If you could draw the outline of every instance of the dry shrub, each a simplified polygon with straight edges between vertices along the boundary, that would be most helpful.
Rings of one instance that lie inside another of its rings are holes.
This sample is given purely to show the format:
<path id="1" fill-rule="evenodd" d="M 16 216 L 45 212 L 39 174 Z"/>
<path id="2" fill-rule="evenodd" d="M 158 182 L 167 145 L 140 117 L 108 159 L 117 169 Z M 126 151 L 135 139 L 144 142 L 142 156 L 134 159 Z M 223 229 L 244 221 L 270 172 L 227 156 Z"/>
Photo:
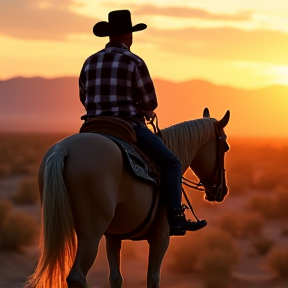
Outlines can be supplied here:
<path id="1" fill-rule="evenodd" d="M 270 218 L 279 219 L 288 218 L 288 188 L 283 186 L 276 188 L 271 195 L 265 195 L 257 194 L 252 197 L 251 198 L 250 202 L 248 205 L 249 209 L 253 210 L 253 211 L 261 213 L 265 218 Z"/>
<path id="2" fill-rule="evenodd" d="M 6 219 L 10 214 L 12 209 L 12 204 L 8 201 L 3 200 L 1 201 L 0 202 L 0 231 L 1 229 L 1 228 Z"/>
<path id="3" fill-rule="evenodd" d="M 244 194 L 246 189 L 251 185 L 251 181 L 247 178 L 245 174 L 237 172 L 235 172 L 228 174 L 228 180 L 229 192 L 229 196 L 242 195 Z"/>
<path id="4" fill-rule="evenodd" d="M 179 237 L 175 239 L 174 236 L 171 240 L 171 243 L 169 249 L 169 253 L 174 261 L 170 264 L 170 268 L 177 272 L 182 273 L 189 273 L 196 270 L 196 265 L 199 257 L 199 253 L 201 248 L 201 242 L 200 238 L 201 234 L 201 231 L 197 231 L 193 233 L 188 233 L 183 237 Z"/>
<path id="5" fill-rule="evenodd" d="M 262 255 L 266 255 L 271 249 L 274 243 L 274 241 L 264 236 L 262 236 L 257 238 L 252 241 L 252 245 L 257 252 L 258 254 Z"/>
<path id="6" fill-rule="evenodd" d="M 286 237 L 288 237 L 288 228 L 284 228 L 281 232 L 281 236 Z"/>
<path id="7" fill-rule="evenodd" d="M 284 247 L 280 248 L 274 248 L 268 255 L 267 259 L 267 263 L 270 269 L 279 277 L 284 278 L 288 278 L 288 247 Z"/>
<path id="8" fill-rule="evenodd" d="M 262 232 L 264 221 L 263 217 L 258 213 L 243 213 L 242 218 L 242 228 L 241 235 L 242 237 L 257 236 Z"/>
<path id="9" fill-rule="evenodd" d="M 254 211 L 254 212 L 258 212 L 263 216 L 266 218 L 269 218 L 276 214 L 275 208 L 273 196 L 269 195 L 265 195 L 257 194 L 252 196 L 248 205 L 248 208 Z"/>
<path id="10" fill-rule="evenodd" d="M 219 225 L 221 228 L 232 236 L 235 237 L 239 237 L 241 234 L 241 220 L 239 216 L 239 213 L 228 213 L 228 212 L 220 215 L 218 221 Z"/>
<path id="11" fill-rule="evenodd" d="M 39 200 L 38 188 L 37 179 L 35 178 L 26 178 L 28 179 L 23 179 L 20 184 L 20 186 L 17 192 L 11 198 L 12 201 L 16 204 L 25 205 L 29 205 L 37 203 Z"/>
<path id="12" fill-rule="evenodd" d="M 4 177 L 14 175 L 29 175 L 34 174 L 37 170 L 40 162 L 45 152 L 49 146 L 67 135 L 55 134 L 38 134 L 5 133 L 1 133 L 0 150 L 0 177 Z"/>
<path id="13" fill-rule="evenodd" d="M 203 247 L 202 249 L 203 253 L 199 256 L 199 264 L 200 270 L 202 274 L 205 287 L 210 288 L 217 288 L 224 287 L 229 281 L 231 277 L 232 272 L 237 261 L 239 252 L 235 242 L 231 236 L 227 233 L 221 230 L 217 229 L 212 230 L 208 231 L 203 235 L 202 243 Z"/>
<path id="14" fill-rule="evenodd" d="M 288 187 L 278 187 L 275 192 L 275 212 L 276 212 L 275 216 L 278 218 L 288 218 L 288 208 L 287 210 L 288 204 Z"/>
<path id="15" fill-rule="evenodd" d="M 227 271 L 231 271 L 238 258 L 238 250 L 235 242 L 229 234 L 219 229 L 210 229 L 212 230 L 199 231 L 192 234 L 188 234 L 184 237 L 175 241 L 171 241 L 171 248 L 169 252 L 172 257 L 173 261 L 170 267 L 175 271 L 182 273 L 190 273 L 193 271 L 199 270 L 203 272 L 203 277 L 210 277 L 210 273 L 214 273 L 205 267 L 206 262 L 214 261 L 211 257 L 213 258 L 215 254 L 223 253 L 228 256 L 223 256 L 223 258 L 229 256 L 229 262 L 226 258 L 223 263 L 219 264 L 225 266 Z M 204 256 L 208 259 L 203 259 Z M 206 256 L 211 254 L 212 256 Z"/>
<path id="16" fill-rule="evenodd" d="M 210 288 L 217 288 L 226 287 L 229 281 L 235 264 L 235 260 L 233 256 L 229 252 L 224 250 L 215 249 L 211 251 L 208 250 L 203 253 L 200 260 L 200 267 L 203 277 L 205 287 Z"/>
<path id="17" fill-rule="evenodd" d="M 270 171 L 270 168 L 269 171 L 264 171 L 253 184 L 253 188 L 259 189 L 260 190 L 269 191 L 274 189 L 279 183 L 281 179 L 279 173 L 275 173 L 274 171 Z"/>
<path id="18" fill-rule="evenodd" d="M 236 237 L 246 237 L 258 235 L 261 233 L 263 226 L 264 222 L 263 219 L 260 214 L 252 213 L 233 213 L 229 212 L 231 213 L 224 213 L 220 216 L 218 221 L 219 225 L 224 231 L 228 232 L 231 236 Z"/>
<path id="19" fill-rule="evenodd" d="M 5 217 L 1 217 L 0 228 L 0 249 L 19 250 L 23 247 L 29 245 L 33 244 L 35 239 L 36 233 L 36 220 L 29 215 L 24 213 L 12 213 L 10 206 L 2 202 L 0 206 L 0 213 Z"/>

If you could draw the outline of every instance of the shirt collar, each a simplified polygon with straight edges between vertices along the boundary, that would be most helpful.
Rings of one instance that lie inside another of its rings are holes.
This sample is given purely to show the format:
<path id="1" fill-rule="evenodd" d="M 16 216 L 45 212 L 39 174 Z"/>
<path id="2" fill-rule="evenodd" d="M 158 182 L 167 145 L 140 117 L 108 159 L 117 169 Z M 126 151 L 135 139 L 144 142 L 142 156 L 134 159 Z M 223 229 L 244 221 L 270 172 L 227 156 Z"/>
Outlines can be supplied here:
<path id="1" fill-rule="evenodd" d="M 108 48 L 112 47 L 125 49 L 130 50 L 124 43 L 116 42 L 108 42 L 105 47 L 105 49 Z"/>

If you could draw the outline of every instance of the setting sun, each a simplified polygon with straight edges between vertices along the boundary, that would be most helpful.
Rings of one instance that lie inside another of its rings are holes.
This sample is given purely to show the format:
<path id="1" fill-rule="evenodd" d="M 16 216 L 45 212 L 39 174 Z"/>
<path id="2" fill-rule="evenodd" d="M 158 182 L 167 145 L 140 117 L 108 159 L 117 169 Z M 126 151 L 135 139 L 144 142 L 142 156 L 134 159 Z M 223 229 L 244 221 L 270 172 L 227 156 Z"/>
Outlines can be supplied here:
<path id="1" fill-rule="evenodd" d="M 271 66 L 271 67 L 267 69 L 267 74 L 277 81 L 277 82 L 282 84 L 284 85 L 288 85 L 288 65 L 278 65 L 276 66 Z M 286 99 L 288 100 L 288 96 Z"/>

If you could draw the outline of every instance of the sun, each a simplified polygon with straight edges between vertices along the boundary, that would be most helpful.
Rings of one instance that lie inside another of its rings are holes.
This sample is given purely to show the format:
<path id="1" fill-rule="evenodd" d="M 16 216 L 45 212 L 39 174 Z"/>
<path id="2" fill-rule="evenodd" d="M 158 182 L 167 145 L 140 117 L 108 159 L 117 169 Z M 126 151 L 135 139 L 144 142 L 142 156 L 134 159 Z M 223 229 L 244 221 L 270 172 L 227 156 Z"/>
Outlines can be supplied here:
<path id="1" fill-rule="evenodd" d="M 272 66 L 267 69 L 267 74 L 271 76 L 275 82 L 279 83 L 277 84 L 288 85 L 288 65 L 274 65 L 276 66 Z"/>

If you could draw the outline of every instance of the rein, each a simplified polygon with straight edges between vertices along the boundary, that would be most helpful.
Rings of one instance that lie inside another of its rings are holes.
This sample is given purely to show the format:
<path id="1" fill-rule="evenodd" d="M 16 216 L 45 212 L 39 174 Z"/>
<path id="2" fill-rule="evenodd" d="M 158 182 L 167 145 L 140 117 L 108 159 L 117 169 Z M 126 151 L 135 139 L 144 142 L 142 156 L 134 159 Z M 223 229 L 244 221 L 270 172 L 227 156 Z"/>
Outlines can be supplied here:
<path id="1" fill-rule="evenodd" d="M 156 114 L 154 112 L 153 118 L 152 116 L 148 122 L 147 120 L 147 124 L 152 126 L 154 133 L 155 134 L 162 138 L 162 134 L 160 129 L 158 125 L 158 118 Z M 201 182 L 197 183 L 194 182 L 182 176 L 182 184 L 191 188 L 201 191 L 205 191 L 205 189 L 201 188 L 198 187 L 200 186 L 204 187 L 203 186 Z M 182 209 L 190 209 L 192 213 L 197 221 L 198 222 L 200 222 L 199 218 L 196 215 L 189 199 L 185 190 L 182 185 L 181 189 L 188 206 L 188 207 L 184 204 L 183 206 L 182 204 Z M 156 123 L 156 124 L 154 123 L 155 121 Z"/>
<path id="2" fill-rule="evenodd" d="M 224 153 L 228 151 L 229 147 L 227 143 L 220 140 L 227 140 L 226 134 L 222 135 L 219 127 L 219 123 L 218 121 L 214 123 L 214 128 L 216 136 L 218 149 L 218 155 L 217 160 L 214 171 L 211 178 L 207 181 L 200 180 L 198 183 L 192 181 L 182 176 L 182 184 L 190 188 L 200 191 L 205 191 L 206 195 L 206 199 L 209 201 L 216 201 L 217 197 L 222 196 L 221 194 L 223 190 L 223 186 L 225 174 L 224 161 Z M 155 134 L 162 138 L 162 134 L 160 129 L 158 125 L 158 116 L 154 113 L 153 117 L 150 118 L 147 124 L 152 126 L 154 133 Z M 182 209 L 190 209 L 192 213 L 198 222 L 200 221 L 196 215 L 192 206 L 185 190 L 182 185 L 181 189 L 188 206 L 182 204 Z M 209 187 L 215 188 L 218 187 L 215 196 L 209 191 Z"/>

